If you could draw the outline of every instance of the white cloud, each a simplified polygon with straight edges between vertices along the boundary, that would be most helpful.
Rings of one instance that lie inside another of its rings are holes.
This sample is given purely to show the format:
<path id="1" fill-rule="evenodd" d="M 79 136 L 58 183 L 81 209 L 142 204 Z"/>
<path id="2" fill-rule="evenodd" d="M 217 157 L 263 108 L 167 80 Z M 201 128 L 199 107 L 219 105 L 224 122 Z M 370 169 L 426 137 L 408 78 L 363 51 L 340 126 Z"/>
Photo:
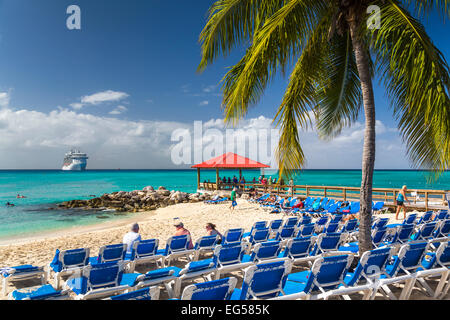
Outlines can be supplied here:
<path id="1" fill-rule="evenodd" d="M 209 101 L 207 100 L 205 100 L 201 102 L 200 101 L 199 106 L 204 106 L 209 105 Z"/>
<path id="2" fill-rule="evenodd" d="M 124 106 L 120 105 L 110 112 L 108 113 L 111 115 L 119 115 L 129 110 Z"/>
<path id="3" fill-rule="evenodd" d="M 73 108 L 73 109 L 78 110 L 82 109 L 84 105 L 81 103 L 73 103 L 69 105 Z"/>
<path id="4" fill-rule="evenodd" d="M 0 92 L 0 107 L 1 107 L 5 108 L 9 106 L 10 100 L 10 93 L 8 92 Z"/>
<path id="5" fill-rule="evenodd" d="M 106 90 L 108 91 L 105 91 L 86 96 L 81 97 L 81 103 L 85 104 L 89 104 L 96 105 L 106 102 L 112 102 L 121 100 L 126 98 L 130 95 L 124 92 L 119 92 L 110 90 Z"/>

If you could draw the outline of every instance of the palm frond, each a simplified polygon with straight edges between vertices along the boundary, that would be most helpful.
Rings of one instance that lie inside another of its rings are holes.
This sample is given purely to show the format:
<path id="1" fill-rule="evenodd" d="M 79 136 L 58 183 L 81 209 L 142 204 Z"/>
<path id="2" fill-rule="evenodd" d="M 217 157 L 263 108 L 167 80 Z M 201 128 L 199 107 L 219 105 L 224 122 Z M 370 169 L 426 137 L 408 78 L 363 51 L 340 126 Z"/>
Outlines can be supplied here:
<path id="1" fill-rule="evenodd" d="M 450 127 L 449 68 L 442 53 L 435 47 L 420 22 L 413 18 L 401 5 L 398 1 L 390 0 L 381 7 L 381 29 L 372 31 L 371 44 L 377 58 L 382 76 L 392 102 L 394 114 L 399 122 L 399 129 L 407 146 L 407 155 L 415 166 L 434 170 L 440 172 L 448 168 L 450 163 Z"/>
<path id="2" fill-rule="evenodd" d="M 225 56 L 237 45 L 241 44 L 245 41 L 251 40 L 256 29 L 262 25 L 266 19 L 283 6 L 286 0 L 219 0 L 214 3 L 209 10 L 209 15 L 207 23 L 201 33 L 199 40 L 202 45 L 202 58 L 197 71 L 203 71 L 209 63 L 211 63 L 221 54 Z"/>
<path id="3" fill-rule="evenodd" d="M 318 118 L 317 127 L 320 138 L 330 139 L 341 133 L 343 127 L 348 126 L 353 122 L 357 120 L 359 112 L 361 108 L 362 96 L 359 77 L 356 63 L 352 48 L 352 43 L 350 33 L 346 32 L 342 37 L 337 35 L 334 36 L 330 44 L 329 57 L 327 61 L 326 69 L 327 79 L 320 85 L 322 86 L 318 92 Z"/>
<path id="4" fill-rule="evenodd" d="M 280 69 L 284 73 L 292 58 L 299 54 L 323 13 L 328 7 L 326 2 L 322 0 L 291 0 L 267 20 L 261 28 L 257 30 L 253 38 L 253 44 L 249 47 L 245 56 L 225 75 L 223 89 L 224 93 L 223 104 L 225 111 L 225 121 L 235 123 L 247 113 L 248 107 L 258 101 L 267 84 Z"/>

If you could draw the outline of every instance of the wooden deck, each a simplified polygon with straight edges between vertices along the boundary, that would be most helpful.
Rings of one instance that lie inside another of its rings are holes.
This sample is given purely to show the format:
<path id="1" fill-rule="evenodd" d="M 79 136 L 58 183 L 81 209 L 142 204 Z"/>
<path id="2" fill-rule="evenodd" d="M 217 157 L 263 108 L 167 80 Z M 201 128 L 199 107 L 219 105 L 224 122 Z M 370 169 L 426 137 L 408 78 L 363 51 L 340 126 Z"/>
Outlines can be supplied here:
<path id="1" fill-rule="evenodd" d="M 359 201 L 360 197 L 360 188 L 353 187 L 331 186 L 318 186 L 296 185 L 292 186 L 284 185 L 279 185 L 265 186 L 261 184 L 256 184 L 250 183 L 233 185 L 235 184 L 220 183 L 218 187 L 215 183 L 200 183 L 200 188 L 206 191 L 225 190 L 230 191 L 233 187 L 237 186 L 241 192 L 248 192 L 252 187 L 260 193 L 270 192 L 277 195 L 289 197 L 295 196 L 304 199 L 309 196 L 314 197 L 326 197 L 337 200 L 346 201 Z M 411 202 L 411 204 L 405 203 L 408 208 L 423 211 L 445 209 L 449 208 L 446 198 L 446 194 L 450 194 L 449 190 L 412 189 L 407 192 L 407 197 Z M 383 201 L 386 207 L 394 208 L 399 189 L 387 188 L 374 188 L 372 197 L 374 202 Z"/>

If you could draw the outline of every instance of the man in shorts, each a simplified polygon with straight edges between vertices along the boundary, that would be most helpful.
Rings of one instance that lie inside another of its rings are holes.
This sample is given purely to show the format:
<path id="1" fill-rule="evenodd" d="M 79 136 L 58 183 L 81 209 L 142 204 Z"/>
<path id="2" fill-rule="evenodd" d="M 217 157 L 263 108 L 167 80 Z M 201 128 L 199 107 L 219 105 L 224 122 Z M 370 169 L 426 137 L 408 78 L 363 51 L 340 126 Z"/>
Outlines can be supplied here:
<path id="1" fill-rule="evenodd" d="M 236 197 L 236 188 L 232 188 L 234 189 L 232 190 L 230 198 L 232 202 L 230 208 L 231 211 L 234 211 L 234 207 L 237 206 Z"/>

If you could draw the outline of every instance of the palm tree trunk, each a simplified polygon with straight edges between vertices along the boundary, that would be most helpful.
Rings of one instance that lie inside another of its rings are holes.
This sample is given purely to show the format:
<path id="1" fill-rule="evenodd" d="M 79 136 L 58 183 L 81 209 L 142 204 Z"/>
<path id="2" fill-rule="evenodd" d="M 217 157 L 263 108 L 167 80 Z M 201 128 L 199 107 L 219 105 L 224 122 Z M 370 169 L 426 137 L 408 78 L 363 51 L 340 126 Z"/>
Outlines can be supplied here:
<path id="1" fill-rule="evenodd" d="M 360 194 L 360 206 L 359 247 L 360 254 L 372 249 L 371 227 L 372 219 L 372 190 L 375 155 L 375 106 L 373 88 L 369 64 L 369 57 L 358 32 L 358 22 L 354 14 L 352 19 L 348 21 L 351 35 L 353 48 L 360 80 L 363 99 L 365 118 L 365 124 L 364 143 L 362 161 L 362 178 Z"/>

